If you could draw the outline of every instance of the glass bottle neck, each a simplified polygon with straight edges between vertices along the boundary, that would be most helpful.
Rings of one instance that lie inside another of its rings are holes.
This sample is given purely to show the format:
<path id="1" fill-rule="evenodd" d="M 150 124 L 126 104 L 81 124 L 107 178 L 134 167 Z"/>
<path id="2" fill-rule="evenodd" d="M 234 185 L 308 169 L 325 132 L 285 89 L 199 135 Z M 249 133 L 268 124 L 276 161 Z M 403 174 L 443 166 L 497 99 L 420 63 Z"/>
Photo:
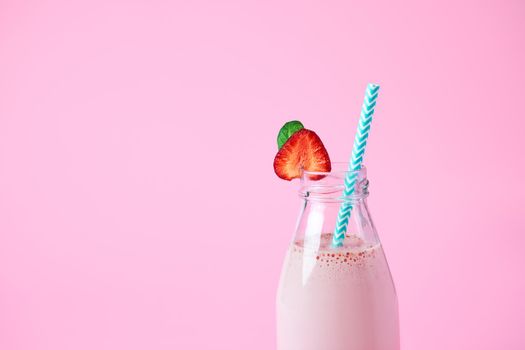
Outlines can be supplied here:
<path id="1" fill-rule="evenodd" d="M 318 184 L 306 184 L 302 182 L 299 192 L 299 196 L 308 202 L 332 203 L 345 204 L 353 204 L 358 202 L 365 201 L 369 194 L 368 189 L 368 185 L 369 183 L 367 179 L 363 179 L 358 183 L 351 192 L 346 189 L 344 184 L 334 185 L 328 185 L 320 183 Z"/>
<path id="2" fill-rule="evenodd" d="M 331 172 L 324 172 L 326 173 L 304 171 L 302 175 L 300 184 L 299 195 L 307 201 L 316 202 L 321 202 L 352 203 L 363 200 L 369 195 L 368 188 L 369 182 L 367 178 L 366 168 L 362 167 L 356 170 L 348 170 L 348 164 L 344 163 L 335 163 Z"/>

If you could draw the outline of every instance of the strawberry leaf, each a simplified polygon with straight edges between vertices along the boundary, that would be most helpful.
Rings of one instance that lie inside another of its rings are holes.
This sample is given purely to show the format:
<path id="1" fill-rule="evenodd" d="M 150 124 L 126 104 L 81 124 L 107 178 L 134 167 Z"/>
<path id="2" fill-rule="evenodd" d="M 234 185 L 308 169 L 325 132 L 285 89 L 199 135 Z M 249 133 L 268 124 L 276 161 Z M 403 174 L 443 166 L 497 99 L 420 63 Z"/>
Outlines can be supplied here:
<path id="1" fill-rule="evenodd" d="M 299 121 L 288 121 L 290 122 L 285 123 L 281 129 L 280 130 L 277 139 L 278 149 L 282 149 L 281 148 L 288 139 L 296 132 L 304 128 L 303 124 Z"/>

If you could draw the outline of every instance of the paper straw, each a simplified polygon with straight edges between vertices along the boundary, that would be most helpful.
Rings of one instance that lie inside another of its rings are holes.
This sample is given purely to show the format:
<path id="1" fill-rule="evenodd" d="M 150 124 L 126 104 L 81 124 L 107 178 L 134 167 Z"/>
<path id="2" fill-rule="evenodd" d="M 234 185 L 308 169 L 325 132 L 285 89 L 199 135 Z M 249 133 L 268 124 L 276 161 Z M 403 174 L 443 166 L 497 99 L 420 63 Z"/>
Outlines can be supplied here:
<path id="1" fill-rule="evenodd" d="M 366 91 L 356 134 L 354 141 L 351 158 L 347 174 L 344 181 L 345 187 L 342 195 L 346 198 L 352 195 L 354 192 L 359 172 L 361 168 L 374 111 L 380 86 L 376 84 L 368 84 Z M 337 219 L 335 230 L 333 237 L 332 244 L 335 247 L 342 247 L 348 226 L 349 219 L 351 215 L 352 205 L 349 201 L 344 201 L 340 207 Z"/>

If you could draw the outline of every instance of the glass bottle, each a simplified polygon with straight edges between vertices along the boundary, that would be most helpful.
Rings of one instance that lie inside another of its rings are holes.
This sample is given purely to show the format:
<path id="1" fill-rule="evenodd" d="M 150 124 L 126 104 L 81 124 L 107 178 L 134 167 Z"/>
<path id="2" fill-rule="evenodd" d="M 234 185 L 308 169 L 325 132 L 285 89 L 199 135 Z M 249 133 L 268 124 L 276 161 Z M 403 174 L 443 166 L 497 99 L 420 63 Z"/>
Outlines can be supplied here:
<path id="1" fill-rule="evenodd" d="M 329 173 L 303 171 L 299 195 L 303 201 L 293 240 L 289 247 L 282 270 L 277 297 L 277 330 L 278 350 L 399 350 L 399 331 L 397 298 L 393 282 L 381 244 L 367 207 L 368 185 L 365 167 L 358 171 L 358 179 L 354 193 L 348 197 L 343 197 L 344 179 L 348 172 L 346 163 L 334 163 Z M 343 247 L 332 246 L 332 238 L 339 209 L 342 204 L 351 205 L 352 209 Z"/>

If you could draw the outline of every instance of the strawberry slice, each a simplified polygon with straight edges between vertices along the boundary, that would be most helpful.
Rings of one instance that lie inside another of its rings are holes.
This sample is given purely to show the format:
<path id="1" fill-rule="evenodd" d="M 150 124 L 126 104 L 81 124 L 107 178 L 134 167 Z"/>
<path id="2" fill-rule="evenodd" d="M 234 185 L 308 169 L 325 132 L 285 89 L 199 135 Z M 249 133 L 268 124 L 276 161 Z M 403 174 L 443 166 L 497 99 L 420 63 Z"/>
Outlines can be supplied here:
<path id="1" fill-rule="evenodd" d="M 318 135 L 313 131 L 306 129 L 301 129 L 293 134 L 284 144 L 278 152 L 274 160 L 274 169 L 276 174 L 281 178 L 289 181 L 293 179 L 301 177 L 301 168 L 308 171 L 314 171 L 327 172 L 331 170 L 331 165 L 328 153 Z M 312 179 L 320 179 L 324 176 L 319 176 Z"/>

